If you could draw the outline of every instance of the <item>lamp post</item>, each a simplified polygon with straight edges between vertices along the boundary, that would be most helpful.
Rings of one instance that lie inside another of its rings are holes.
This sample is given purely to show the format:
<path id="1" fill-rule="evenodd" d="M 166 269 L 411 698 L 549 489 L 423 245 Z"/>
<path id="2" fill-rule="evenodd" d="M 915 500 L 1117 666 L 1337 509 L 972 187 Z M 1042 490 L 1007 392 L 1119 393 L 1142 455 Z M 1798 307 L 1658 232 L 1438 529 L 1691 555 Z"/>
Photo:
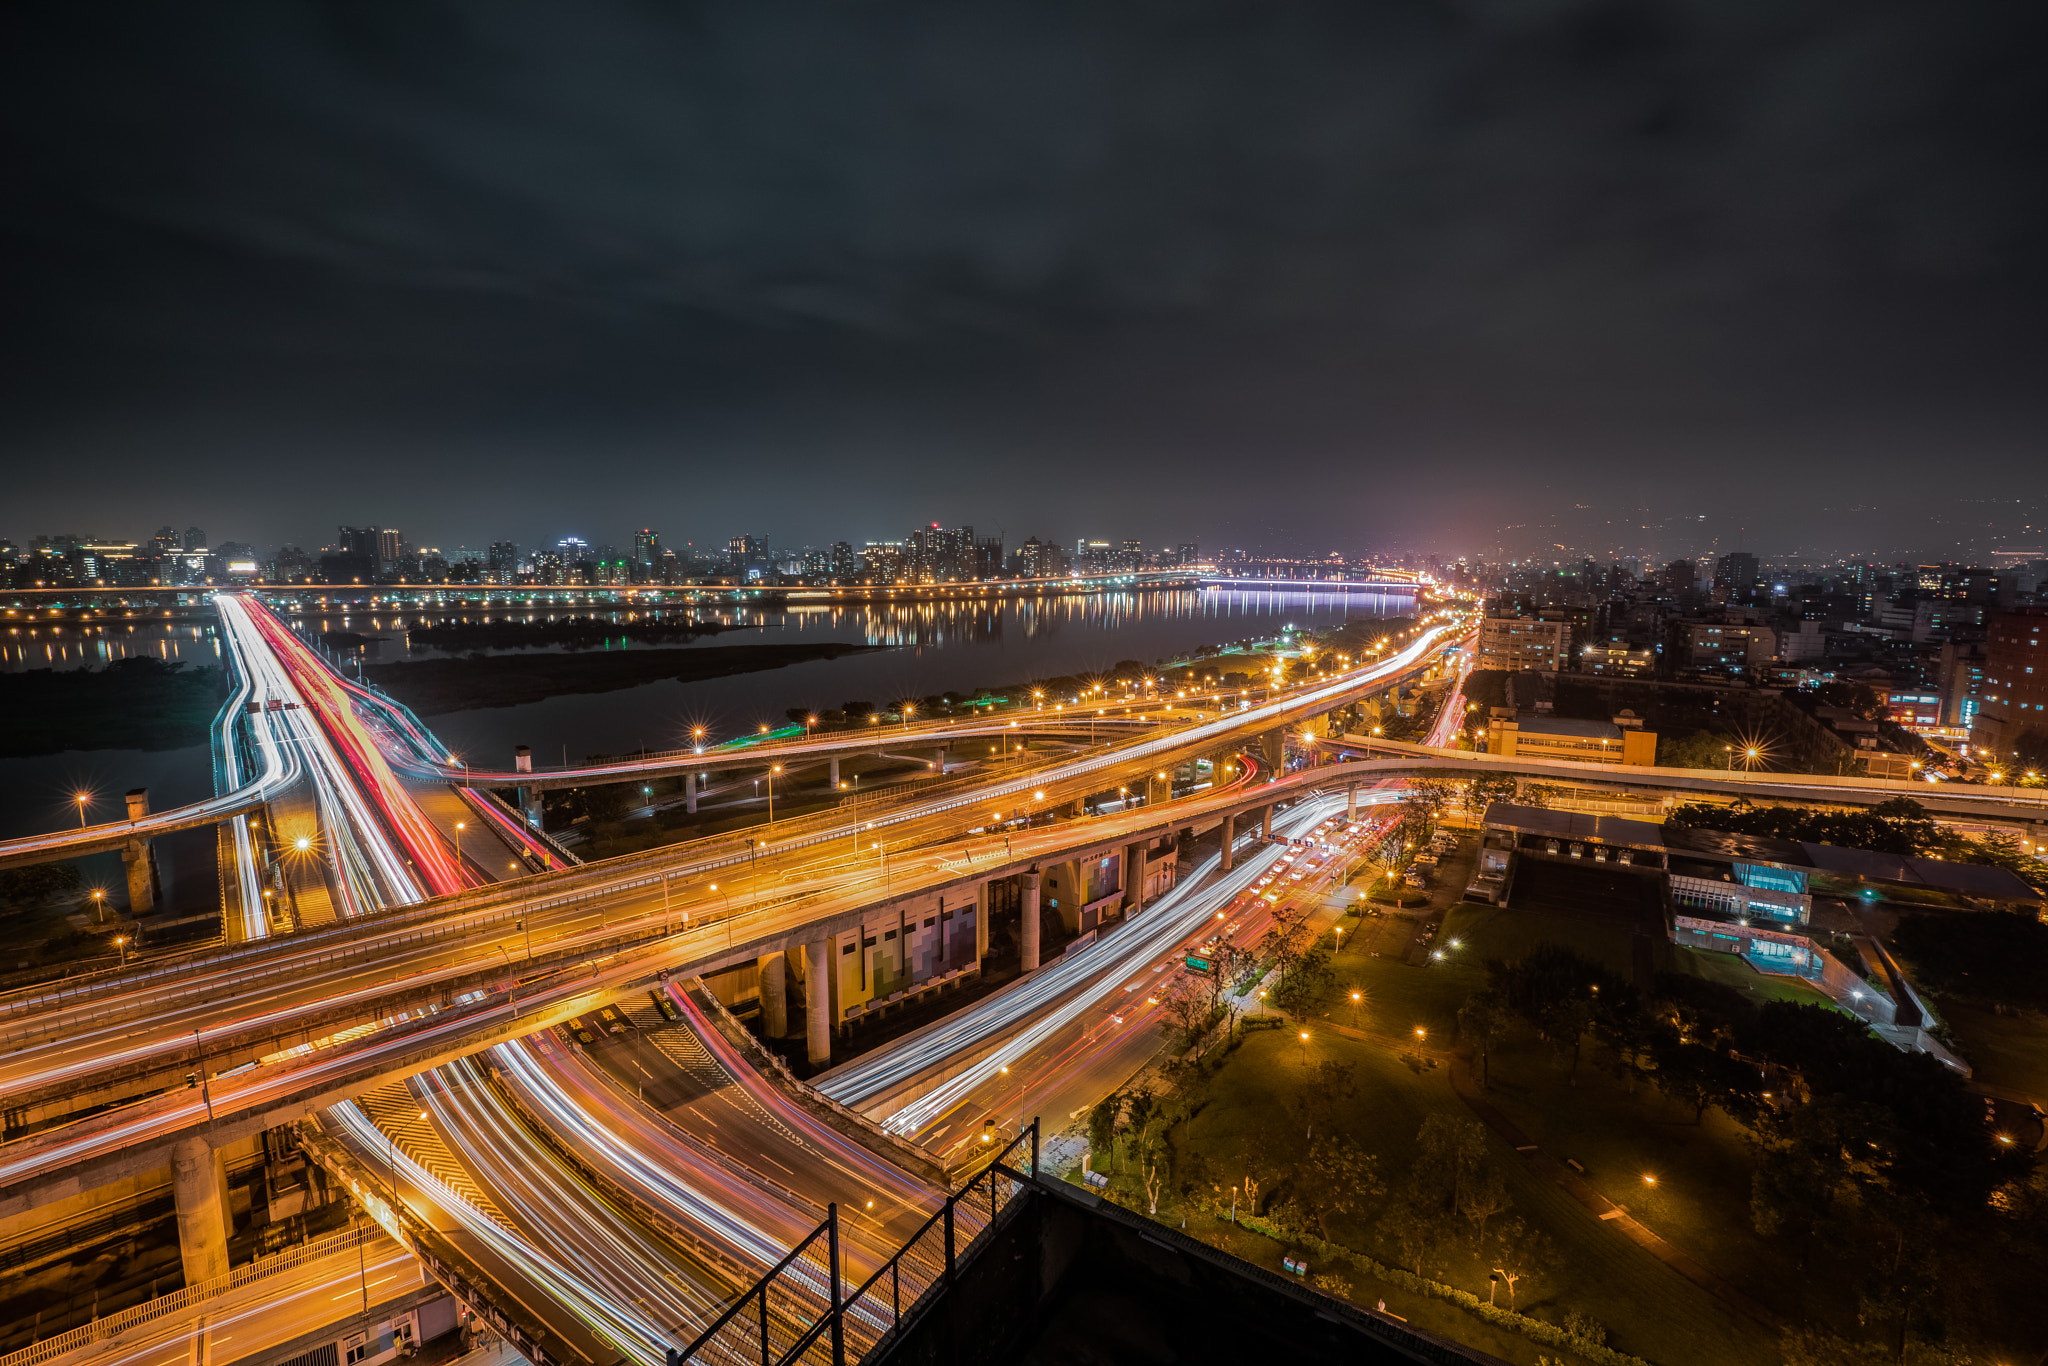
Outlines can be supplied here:
<path id="1" fill-rule="evenodd" d="M 774 776 L 782 771 L 782 766 L 778 764 L 772 764 L 767 779 L 767 824 L 772 827 L 773 817 L 773 784 Z"/>
<path id="2" fill-rule="evenodd" d="M 85 828 L 86 822 L 85 817 L 86 809 L 90 801 L 89 794 L 81 791 L 75 794 L 74 799 L 78 810 L 80 829 Z"/>
<path id="3" fill-rule="evenodd" d="M 105 894 L 102 889 L 94 888 L 91 894 L 94 903 L 96 923 L 104 923 L 104 898 Z"/>
<path id="4" fill-rule="evenodd" d="M 1350 994 L 1354 1016 L 1354 1028 L 1358 1028 L 1358 1020 L 1359 1010 L 1362 1003 L 1362 993 L 1354 989 Z"/>
<path id="5" fill-rule="evenodd" d="M 459 871 L 462 863 L 461 846 L 462 831 L 467 827 L 465 822 L 459 821 L 454 824 L 454 844 L 456 863 Z"/>
<path id="6" fill-rule="evenodd" d="M 129 941 L 129 937 L 125 935 L 116 935 L 115 942 L 120 955 L 120 967 L 125 969 L 125 961 L 126 947 Z"/>
<path id="7" fill-rule="evenodd" d="M 1414 1029 L 1414 1035 L 1416 1042 L 1416 1059 L 1419 1067 L 1423 1061 L 1422 1045 L 1426 1035 L 1426 1031 L 1423 1027 L 1419 1026 Z"/>

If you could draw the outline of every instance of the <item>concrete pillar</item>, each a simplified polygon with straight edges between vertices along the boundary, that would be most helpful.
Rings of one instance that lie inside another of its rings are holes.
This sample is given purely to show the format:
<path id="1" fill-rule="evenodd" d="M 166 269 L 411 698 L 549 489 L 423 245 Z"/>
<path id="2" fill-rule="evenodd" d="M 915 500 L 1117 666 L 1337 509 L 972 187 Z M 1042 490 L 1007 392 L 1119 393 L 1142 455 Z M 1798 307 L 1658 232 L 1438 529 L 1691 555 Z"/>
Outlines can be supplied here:
<path id="1" fill-rule="evenodd" d="M 1036 970 L 1040 965 L 1041 936 L 1040 903 L 1042 874 L 1034 870 L 1022 874 L 1021 911 L 1021 965 L 1025 972 Z"/>
<path id="2" fill-rule="evenodd" d="M 1145 905 L 1145 889 L 1149 875 L 1149 862 L 1150 840 L 1135 842 L 1127 846 L 1125 852 L 1125 879 L 1123 907 L 1126 914 L 1134 913 Z"/>
<path id="3" fill-rule="evenodd" d="M 978 964 L 987 956 L 989 924 L 992 904 L 991 884 L 985 882 L 977 885 L 975 892 L 975 955 Z"/>
<path id="4" fill-rule="evenodd" d="M 841 761 L 839 757 L 835 756 L 829 759 L 829 778 L 828 783 L 831 790 L 837 791 L 841 781 Z"/>
<path id="5" fill-rule="evenodd" d="M 699 774 L 689 772 L 686 776 L 685 784 L 686 812 L 694 815 L 698 810 Z"/>
<path id="6" fill-rule="evenodd" d="M 157 903 L 160 884 L 151 841 L 136 840 L 128 843 L 123 850 L 130 914 L 139 915 L 153 909 Z M 128 818 L 132 823 L 149 815 L 148 789 L 144 788 L 129 790 L 126 796 Z"/>
<path id="7" fill-rule="evenodd" d="M 530 773 L 532 769 L 532 754 L 530 746 L 519 745 L 515 747 L 515 772 Z"/>
<path id="8" fill-rule="evenodd" d="M 810 1066 L 823 1067 L 831 1061 L 832 1018 L 830 980 L 832 965 L 829 960 L 831 945 L 829 940 L 821 939 L 805 944 L 805 960 L 807 1054 Z"/>
<path id="9" fill-rule="evenodd" d="M 1261 840 L 1269 842 L 1273 839 L 1273 821 L 1275 809 L 1275 804 L 1269 804 L 1262 809 L 1261 826 Z"/>
<path id="10" fill-rule="evenodd" d="M 228 1273 L 228 1228 L 221 1171 L 215 1150 L 201 1137 L 188 1137 L 175 1144 L 172 1153 L 175 1206 L 185 1284 L 188 1288 Z"/>
<path id="11" fill-rule="evenodd" d="M 934 772 L 943 773 L 946 766 L 948 753 L 946 747 L 938 746 L 932 752 L 932 760 Z"/>
<path id="12" fill-rule="evenodd" d="M 1347 820 L 1355 819 L 1358 807 L 1359 790 L 1355 785 L 1348 790 L 1347 807 Z"/>
<path id="13" fill-rule="evenodd" d="M 787 1007 L 786 961 L 783 951 L 776 951 L 758 958 L 760 977 L 760 997 L 764 1032 L 768 1037 L 779 1039 L 788 1034 Z"/>
<path id="14" fill-rule="evenodd" d="M 1234 844 L 1236 815 L 1227 813 L 1223 818 L 1222 834 L 1221 870 L 1226 872 L 1234 869 Z"/>

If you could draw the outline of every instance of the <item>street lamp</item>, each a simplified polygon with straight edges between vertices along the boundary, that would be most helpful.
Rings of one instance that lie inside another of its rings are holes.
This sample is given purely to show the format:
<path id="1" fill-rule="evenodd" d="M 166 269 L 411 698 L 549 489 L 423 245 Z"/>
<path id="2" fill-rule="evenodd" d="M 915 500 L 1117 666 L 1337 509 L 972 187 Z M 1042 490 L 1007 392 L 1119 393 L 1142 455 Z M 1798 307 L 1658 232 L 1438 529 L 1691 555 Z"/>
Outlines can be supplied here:
<path id="1" fill-rule="evenodd" d="M 90 800 L 89 794 L 82 791 L 75 794 L 74 800 L 77 805 L 80 825 L 81 829 L 85 828 L 85 812 Z"/>
<path id="2" fill-rule="evenodd" d="M 457 865 L 459 870 L 462 861 L 461 848 L 461 835 L 466 826 L 465 822 L 457 821 L 454 826 L 455 835 L 454 840 L 455 856 Z"/>
<path id="3" fill-rule="evenodd" d="M 120 966 L 125 969 L 125 951 L 129 938 L 125 935 L 116 935 L 114 941 L 120 954 Z"/>
<path id="4" fill-rule="evenodd" d="M 1298 1035 L 1301 1046 L 1301 1056 L 1304 1067 L 1306 1063 L 1306 1045 L 1309 1039 L 1309 1032 L 1303 1031 Z"/>
<path id="5" fill-rule="evenodd" d="M 772 764 L 767 779 L 768 786 L 767 793 L 767 822 L 772 827 L 773 815 L 773 777 L 782 771 L 782 766 L 778 764 Z"/>
<path id="6" fill-rule="evenodd" d="M 701 754 L 706 731 L 704 726 L 695 726 L 692 731 L 695 751 Z"/>
<path id="7" fill-rule="evenodd" d="M 1362 1003 L 1362 992 L 1355 990 L 1350 993 L 1354 1014 L 1354 1028 L 1358 1027 L 1358 1017 L 1359 1009 Z"/>
<path id="8" fill-rule="evenodd" d="M 1416 1042 L 1416 1056 L 1418 1067 L 1423 1061 L 1422 1047 L 1426 1034 L 1426 1029 L 1418 1025 L 1413 1031 Z"/>
<path id="9" fill-rule="evenodd" d="M 91 893 L 95 908 L 95 917 L 96 923 L 104 923 L 104 898 L 105 894 L 103 889 L 95 888 Z"/>

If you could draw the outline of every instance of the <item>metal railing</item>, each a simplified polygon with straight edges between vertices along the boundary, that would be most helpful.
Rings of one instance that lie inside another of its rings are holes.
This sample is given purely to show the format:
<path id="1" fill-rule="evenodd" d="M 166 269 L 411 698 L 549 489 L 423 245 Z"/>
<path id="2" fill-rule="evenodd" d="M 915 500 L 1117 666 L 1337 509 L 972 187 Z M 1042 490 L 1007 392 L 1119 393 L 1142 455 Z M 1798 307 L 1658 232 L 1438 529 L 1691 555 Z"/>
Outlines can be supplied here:
<path id="1" fill-rule="evenodd" d="M 1036 1182 L 1040 1126 L 1035 1118 L 992 1162 L 941 1206 L 891 1257 L 850 1294 L 843 1294 L 842 1253 L 837 1204 L 828 1207 L 827 1219 L 684 1349 L 666 1351 L 666 1366 L 843 1366 L 868 1360 L 898 1339 L 950 1286 L 960 1265 L 992 1234 L 1017 1198 Z M 1028 1152 L 1028 1171 L 1010 1165 L 1021 1148 Z"/>

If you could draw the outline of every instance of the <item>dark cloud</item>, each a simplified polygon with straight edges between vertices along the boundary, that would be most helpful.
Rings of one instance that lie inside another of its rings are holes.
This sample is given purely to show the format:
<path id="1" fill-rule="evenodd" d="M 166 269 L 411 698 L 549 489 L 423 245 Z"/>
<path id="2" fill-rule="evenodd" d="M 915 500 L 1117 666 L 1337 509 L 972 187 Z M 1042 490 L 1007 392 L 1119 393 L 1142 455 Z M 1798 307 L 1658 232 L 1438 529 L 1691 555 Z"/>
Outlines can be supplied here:
<path id="1" fill-rule="evenodd" d="M 1493 527 L 1586 504 L 1596 527 L 1627 506 L 1707 509 L 1788 546 L 1911 538 L 1922 503 L 1835 528 L 1815 509 L 1843 484 L 2039 497 L 2043 364 L 2043 9 L 2032 4 L 1600 0 L 1161 5 L 283 3 L 232 6 L 19 5 L 1 22 L 7 380 L 0 433 L 18 457 L 8 535 L 86 521 L 131 533 L 170 516 L 246 536 L 317 538 L 336 520 L 377 519 L 449 541 L 616 529 L 649 518 L 704 538 L 744 525 L 792 539 L 884 533 L 921 514 L 1058 534 L 1282 536 L 1349 545 L 1398 534 L 1481 546 Z"/>

